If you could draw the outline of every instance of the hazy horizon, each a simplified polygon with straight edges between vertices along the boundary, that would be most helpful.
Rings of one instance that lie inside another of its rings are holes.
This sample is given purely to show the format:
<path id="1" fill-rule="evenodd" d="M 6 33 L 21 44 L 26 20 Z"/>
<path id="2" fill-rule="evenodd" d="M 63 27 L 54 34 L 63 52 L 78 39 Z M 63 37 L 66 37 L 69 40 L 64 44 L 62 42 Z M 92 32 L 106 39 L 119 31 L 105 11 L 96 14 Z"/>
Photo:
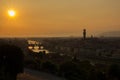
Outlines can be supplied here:
<path id="1" fill-rule="evenodd" d="M 42 37 L 47 36 L 82 36 L 82 31 L 84 28 L 87 29 L 88 33 L 87 36 L 93 35 L 97 36 L 105 32 L 118 31 L 120 31 L 120 0 L 0 0 L 0 37 L 4 37 L 11 36 L 16 37 L 16 36 L 20 37 L 25 36 L 31 36 L 33 37 L 38 36 Z M 7 12 L 9 9 L 13 9 L 16 11 L 16 15 L 14 18 L 10 18 L 7 13 Z"/>

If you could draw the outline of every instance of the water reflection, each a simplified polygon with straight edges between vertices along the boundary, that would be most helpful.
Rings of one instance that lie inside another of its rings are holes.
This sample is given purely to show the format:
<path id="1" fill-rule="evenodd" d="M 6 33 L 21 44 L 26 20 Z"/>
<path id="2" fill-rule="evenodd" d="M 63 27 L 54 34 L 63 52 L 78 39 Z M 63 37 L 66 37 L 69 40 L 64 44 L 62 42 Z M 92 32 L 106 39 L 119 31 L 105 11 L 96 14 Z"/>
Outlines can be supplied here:
<path id="1" fill-rule="evenodd" d="M 32 51 L 37 53 L 41 52 L 45 52 L 47 54 L 51 53 L 46 49 L 45 50 L 44 46 L 40 45 L 43 44 L 37 41 L 29 40 L 28 41 L 28 49 Z"/>
<path id="2" fill-rule="evenodd" d="M 28 44 L 42 44 L 40 42 L 32 40 L 28 40 Z"/>

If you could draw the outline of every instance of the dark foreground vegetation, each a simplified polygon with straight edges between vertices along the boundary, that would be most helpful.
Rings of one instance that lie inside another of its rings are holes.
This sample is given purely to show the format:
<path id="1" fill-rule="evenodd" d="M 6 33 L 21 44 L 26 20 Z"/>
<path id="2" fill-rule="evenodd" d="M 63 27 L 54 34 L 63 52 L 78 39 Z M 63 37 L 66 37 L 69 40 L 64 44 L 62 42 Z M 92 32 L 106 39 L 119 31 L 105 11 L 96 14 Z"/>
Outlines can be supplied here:
<path id="1" fill-rule="evenodd" d="M 8 44 L 4 45 L 6 44 L 0 46 L 0 80 L 16 80 L 17 75 L 18 73 L 22 73 L 23 71 L 23 67 L 24 69 L 23 64 L 23 54 L 22 50 L 18 47 L 13 45 L 6 45 Z"/>
<path id="2" fill-rule="evenodd" d="M 42 54 L 44 55 L 40 55 L 43 53 L 40 53 L 39 58 L 37 57 L 34 56 L 36 55 L 31 55 L 35 57 L 35 60 L 31 60 L 25 61 L 25 66 L 29 68 L 45 72 L 53 74 L 59 76 L 63 77 L 67 80 L 120 80 L 120 65 L 118 64 L 105 64 L 99 63 L 93 64 L 88 61 L 82 61 L 78 60 L 75 58 L 74 58 L 70 60 L 70 59 L 63 62 L 60 62 L 56 63 L 55 61 L 49 60 L 45 60 L 45 57 L 49 58 L 48 57 L 48 55 Z M 55 59 L 57 57 L 51 57 Z M 43 59 L 44 56 L 44 61 Z"/>

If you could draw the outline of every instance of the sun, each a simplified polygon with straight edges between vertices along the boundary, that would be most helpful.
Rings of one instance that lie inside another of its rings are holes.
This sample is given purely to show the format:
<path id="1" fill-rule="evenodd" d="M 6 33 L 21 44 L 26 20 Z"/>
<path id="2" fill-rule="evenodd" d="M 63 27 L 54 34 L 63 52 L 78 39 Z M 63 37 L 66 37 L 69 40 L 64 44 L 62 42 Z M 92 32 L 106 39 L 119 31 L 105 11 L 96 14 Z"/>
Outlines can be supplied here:
<path id="1" fill-rule="evenodd" d="M 10 17 L 14 17 L 16 14 L 17 13 L 13 10 L 8 10 L 8 14 Z"/>

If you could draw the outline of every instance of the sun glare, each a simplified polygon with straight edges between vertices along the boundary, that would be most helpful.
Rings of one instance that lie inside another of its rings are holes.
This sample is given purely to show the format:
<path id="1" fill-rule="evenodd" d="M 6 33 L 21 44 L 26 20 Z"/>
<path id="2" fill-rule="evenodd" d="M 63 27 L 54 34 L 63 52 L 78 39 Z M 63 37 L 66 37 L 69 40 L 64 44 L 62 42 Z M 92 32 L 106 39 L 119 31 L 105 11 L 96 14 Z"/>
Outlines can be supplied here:
<path id="1" fill-rule="evenodd" d="M 16 14 L 14 10 L 8 10 L 8 14 L 10 17 L 14 17 L 15 15 Z"/>

